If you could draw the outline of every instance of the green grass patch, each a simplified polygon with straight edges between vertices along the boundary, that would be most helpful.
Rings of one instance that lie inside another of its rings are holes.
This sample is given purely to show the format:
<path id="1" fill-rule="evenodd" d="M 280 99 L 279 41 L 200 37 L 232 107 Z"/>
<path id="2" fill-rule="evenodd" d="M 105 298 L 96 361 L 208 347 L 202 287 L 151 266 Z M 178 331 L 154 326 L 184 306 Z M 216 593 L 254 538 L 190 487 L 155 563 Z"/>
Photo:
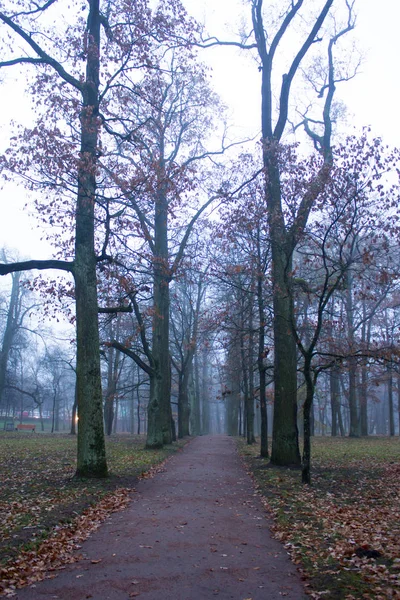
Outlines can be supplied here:
<path id="1" fill-rule="evenodd" d="M 357 439 L 324 437 L 312 439 L 312 486 L 304 486 L 300 480 L 301 476 L 298 470 L 271 467 L 266 459 L 259 459 L 259 446 L 247 446 L 243 440 L 239 440 L 239 450 L 254 478 L 256 486 L 266 508 L 273 518 L 273 534 L 283 543 L 294 561 L 305 576 L 311 597 L 333 599 L 373 599 L 400 598 L 400 440 L 396 438 L 373 437 Z"/>

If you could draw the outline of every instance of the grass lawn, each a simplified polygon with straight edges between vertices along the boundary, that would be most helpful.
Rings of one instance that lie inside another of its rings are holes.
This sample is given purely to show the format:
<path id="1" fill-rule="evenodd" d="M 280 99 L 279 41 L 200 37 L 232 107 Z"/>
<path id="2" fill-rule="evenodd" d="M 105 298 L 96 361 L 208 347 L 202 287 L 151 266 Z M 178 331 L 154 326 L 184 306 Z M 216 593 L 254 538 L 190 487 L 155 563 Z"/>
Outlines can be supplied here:
<path id="1" fill-rule="evenodd" d="M 312 449 L 313 461 L 311 486 L 301 485 L 301 472 L 296 470 L 270 467 L 267 460 L 259 458 L 259 446 L 247 446 L 243 440 L 239 440 L 239 448 L 254 478 L 258 492 L 273 519 L 273 531 L 276 538 L 280 539 L 307 580 L 306 584 L 311 597 L 342 600 L 400 598 L 400 439 L 379 437 L 354 439 L 353 438 L 313 438 Z"/>
<path id="2" fill-rule="evenodd" d="M 55 434 L 23 432 L 6 432 L 0 431 L 0 582 L 0 595 L 13 595 L 13 589 L 25 583 L 40 579 L 43 571 L 54 563 L 67 560 L 79 542 L 111 512 L 125 506 L 129 500 L 129 492 L 139 477 L 143 476 L 182 446 L 182 442 L 160 450 L 148 450 L 144 449 L 145 437 L 124 435 L 112 436 L 106 440 L 110 477 L 104 480 L 80 479 L 73 478 L 76 466 L 76 438 L 67 434 Z"/>

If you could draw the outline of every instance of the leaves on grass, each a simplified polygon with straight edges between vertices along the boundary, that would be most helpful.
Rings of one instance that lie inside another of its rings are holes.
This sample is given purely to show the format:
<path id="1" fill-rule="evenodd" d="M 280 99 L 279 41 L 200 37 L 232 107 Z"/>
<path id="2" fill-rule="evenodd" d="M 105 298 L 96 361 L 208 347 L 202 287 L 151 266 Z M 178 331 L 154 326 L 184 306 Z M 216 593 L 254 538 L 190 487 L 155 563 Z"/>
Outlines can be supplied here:
<path id="1" fill-rule="evenodd" d="M 241 445 L 242 451 L 247 457 L 263 504 L 274 519 L 273 530 L 274 536 L 283 543 L 293 560 L 308 579 L 308 592 L 312 598 L 375 599 L 400 598 L 400 547 L 399 440 L 386 438 L 354 439 L 317 439 L 313 440 L 314 467 L 312 487 L 304 486 L 299 482 L 298 472 L 287 469 L 260 469 L 260 460 L 253 460 L 259 450 Z"/>
<path id="2" fill-rule="evenodd" d="M 129 489 L 119 489 L 114 492 L 106 495 L 98 504 L 85 510 L 82 515 L 75 518 L 71 523 L 56 527 L 50 536 L 35 549 L 22 551 L 17 559 L 0 568 L 0 589 L 5 596 L 10 596 L 14 594 L 16 589 L 28 584 L 36 582 L 45 578 L 47 573 L 62 567 L 68 563 L 75 562 L 82 557 L 75 552 L 80 548 L 80 544 L 113 512 L 124 509 L 129 502 Z M 102 559 L 90 561 L 94 563 L 100 563 Z"/>
<path id="3" fill-rule="evenodd" d="M 170 451 L 166 449 L 160 450 L 144 450 L 144 436 L 116 436 L 107 440 L 108 462 L 112 476 L 104 480 L 84 480 L 74 479 L 76 447 L 76 438 L 68 435 L 54 435 L 42 434 L 32 437 L 0 432 L 2 498 L 0 504 L 0 546 L 2 565 L 0 569 L 0 595 L 12 596 L 17 588 L 43 578 L 46 572 L 61 568 L 62 564 L 75 561 L 80 542 L 88 536 L 109 514 L 126 506 L 129 490 L 125 488 L 142 476 L 152 476 L 161 469 Z M 25 549 L 20 551 L 22 544 Z"/>

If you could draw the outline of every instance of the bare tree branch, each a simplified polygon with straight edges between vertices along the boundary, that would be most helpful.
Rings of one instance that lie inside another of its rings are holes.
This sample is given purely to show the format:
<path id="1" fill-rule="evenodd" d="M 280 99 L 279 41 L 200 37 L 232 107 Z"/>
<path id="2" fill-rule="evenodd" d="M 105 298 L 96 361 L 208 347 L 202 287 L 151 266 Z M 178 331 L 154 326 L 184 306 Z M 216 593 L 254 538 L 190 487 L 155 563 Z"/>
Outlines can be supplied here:
<path id="1" fill-rule="evenodd" d="M 302 60 L 311 46 L 314 42 L 318 33 L 332 5 L 334 0 L 327 0 L 310 33 L 294 59 L 290 68 L 288 74 L 284 75 L 281 89 L 280 100 L 279 118 L 274 130 L 273 136 L 276 140 L 280 140 L 284 130 L 287 120 L 290 89 L 293 79 Z"/>
<path id="2" fill-rule="evenodd" d="M 30 35 L 26 32 L 9 17 L 3 13 L 0 13 L 0 20 L 4 23 L 26 42 L 33 50 L 37 54 L 39 58 L 34 58 L 15 59 L 19 62 L 25 62 L 34 64 L 40 62 L 42 62 L 52 67 L 61 77 L 65 81 L 70 84 L 81 92 L 83 92 L 84 87 L 82 83 L 71 75 L 63 68 L 61 64 L 49 55 L 34 41 Z M 0 67 L 9 66 L 10 61 L 0 62 Z"/>
<path id="3" fill-rule="evenodd" d="M 11 263 L 8 264 L 0 263 L 0 276 L 15 272 L 21 271 L 34 270 L 34 269 L 41 270 L 54 269 L 74 273 L 74 262 L 63 261 L 59 260 L 32 260 L 28 261 L 24 261 Z"/>
<path id="4" fill-rule="evenodd" d="M 195 46 L 202 48 L 209 48 L 215 46 L 233 46 L 238 47 L 242 49 L 253 49 L 257 47 L 257 44 L 245 44 L 240 42 L 230 41 L 223 41 L 214 36 L 201 41 L 203 43 L 196 43 Z"/>
<path id="5" fill-rule="evenodd" d="M 109 307 L 98 307 L 98 313 L 101 314 L 109 314 L 128 313 L 132 313 L 133 309 L 131 305 L 127 306 Z"/>
<path id="6" fill-rule="evenodd" d="M 48 0 L 43 6 L 39 6 L 39 5 L 35 3 L 37 7 L 35 10 L 29 11 L 25 11 L 19 12 L 13 15 L 14 17 L 25 16 L 29 16 L 40 12 L 44 12 L 46 10 L 58 0 Z"/>
<path id="7" fill-rule="evenodd" d="M 133 351 L 127 348 L 122 344 L 114 340 L 110 344 L 110 345 L 132 359 L 136 364 L 150 376 L 153 374 L 153 369 L 142 360 L 139 355 L 138 355 Z"/>

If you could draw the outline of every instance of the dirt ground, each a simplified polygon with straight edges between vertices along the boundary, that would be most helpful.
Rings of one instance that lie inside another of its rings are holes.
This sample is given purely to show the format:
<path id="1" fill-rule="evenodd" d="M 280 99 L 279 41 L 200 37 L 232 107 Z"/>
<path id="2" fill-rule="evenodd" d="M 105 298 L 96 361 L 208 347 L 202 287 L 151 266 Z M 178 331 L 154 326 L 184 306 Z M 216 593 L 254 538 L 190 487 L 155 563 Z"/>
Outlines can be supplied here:
<path id="1" fill-rule="evenodd" d="M 142 600 L 199 600 L 211 598 L 242 600 L 273 600 L 285 597 L 292 600 L 305 599 L 305 593 L 299 576 L 281 544 L 271 538 L 264 509 L 255 494 L 252 484 L 236 452 L 234 441 L 225 436 L 204 436 L 193 439 L 179 454 L 172 457 L 161 472 L 151 479 L 144 479 L 137 484 L 130 506 L 124 511 L 113 514 L 82 546 L 83 559 L 58 572 L 56 577 L 19 590 L 17 596 L 18 600 L 60 599 L 65 600 L 125 600 L 136 597 Z"/>

